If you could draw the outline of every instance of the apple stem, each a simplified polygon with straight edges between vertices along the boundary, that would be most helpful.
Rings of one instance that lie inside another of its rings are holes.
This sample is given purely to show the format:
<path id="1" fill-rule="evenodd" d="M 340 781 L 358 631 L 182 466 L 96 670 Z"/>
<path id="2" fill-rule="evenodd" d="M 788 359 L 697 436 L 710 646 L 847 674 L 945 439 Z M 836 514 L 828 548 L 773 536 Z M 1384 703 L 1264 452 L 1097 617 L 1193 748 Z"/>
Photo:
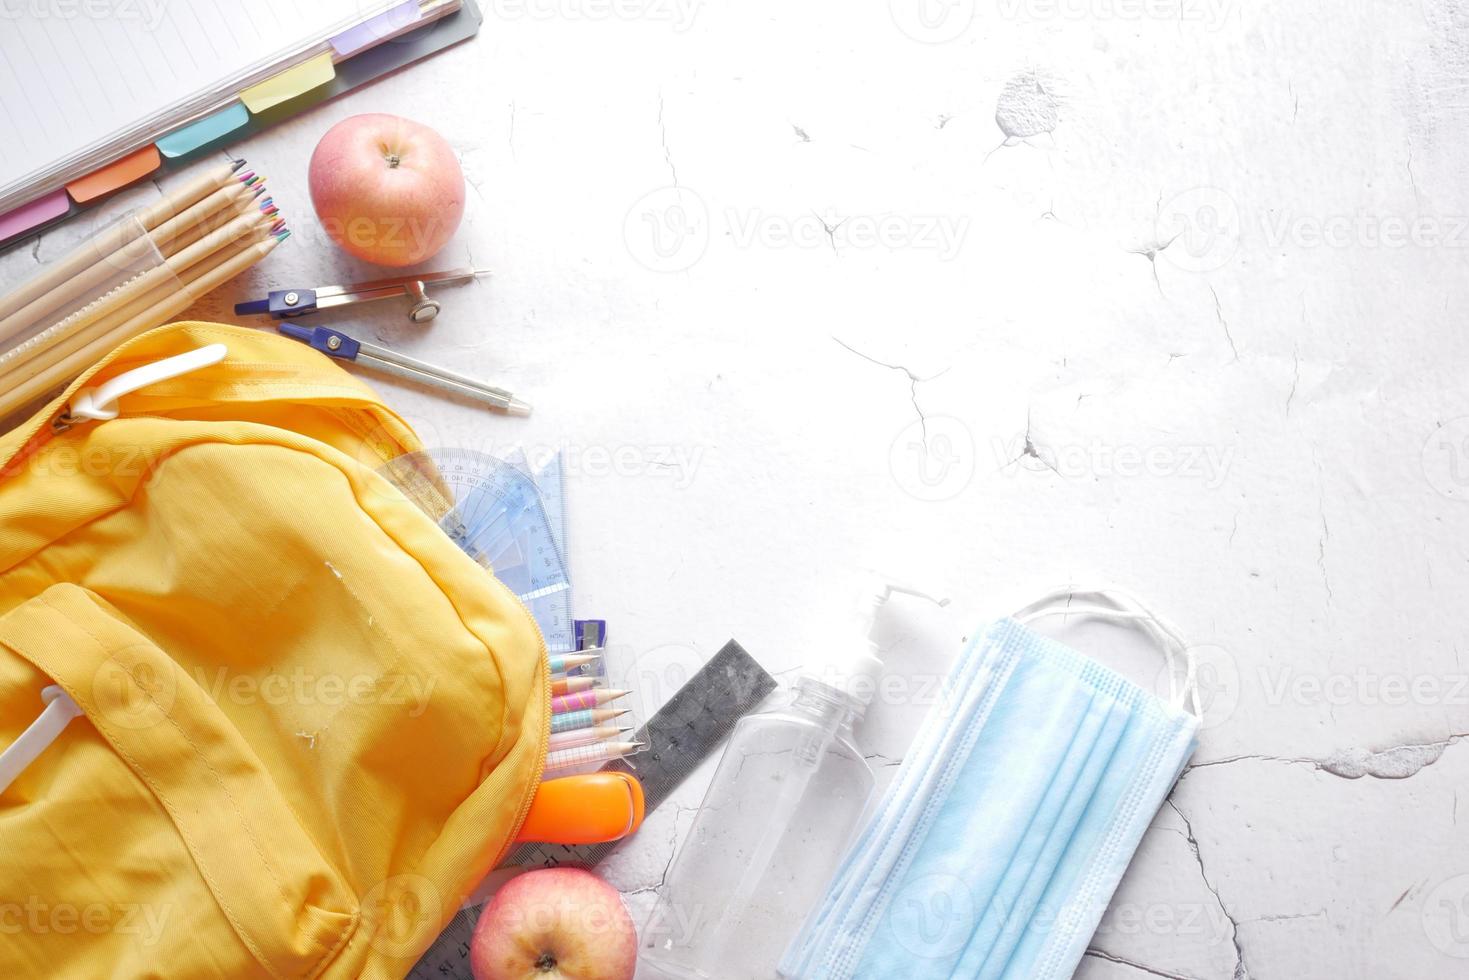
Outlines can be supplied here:
<path id="1" fill-rule="evenodd" d="M 550 972 L 556 968 L 557 962 L 553 954 L 549 952 L 543 952 L 537 960 L 535 965 L 537 970 L 544 972 Z"/>
<path id="2" fill-rule="evenodd" d="M 387 162 L 390 169 L 396 169 L 400 164 L 400 158 L 398 154 L 394 153 L 390 153 L 387 158 Z"/>

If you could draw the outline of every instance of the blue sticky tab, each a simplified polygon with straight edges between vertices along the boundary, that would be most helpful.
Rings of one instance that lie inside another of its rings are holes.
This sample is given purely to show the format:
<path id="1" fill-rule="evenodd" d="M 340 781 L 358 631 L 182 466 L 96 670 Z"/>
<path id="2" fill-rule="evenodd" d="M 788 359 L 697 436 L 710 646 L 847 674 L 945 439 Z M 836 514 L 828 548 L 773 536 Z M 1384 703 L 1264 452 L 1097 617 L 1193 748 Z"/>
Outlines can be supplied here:
<path id="1" fill-rule="evenodd" d="M 165 157 L 174 158 L 185 156 L 245 126 L 249 121 L 249 114 L 244 105 L 237 102 L 224 109 L 207 116 L 171 133 L 157 141 L 157 148 Z"/>

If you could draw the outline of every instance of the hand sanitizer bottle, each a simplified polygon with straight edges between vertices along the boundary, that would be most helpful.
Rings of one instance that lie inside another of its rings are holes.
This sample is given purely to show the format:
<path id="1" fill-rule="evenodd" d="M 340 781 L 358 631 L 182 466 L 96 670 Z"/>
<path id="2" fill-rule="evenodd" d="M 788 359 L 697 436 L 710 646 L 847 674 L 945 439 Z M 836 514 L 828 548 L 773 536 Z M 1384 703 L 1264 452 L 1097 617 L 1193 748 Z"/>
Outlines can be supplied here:
<path id="1" fill-rule="evenodd" d="M 868 808 L 874 784 L 872 771 L 853 741 L 852 726 L 870 704 L 882 667 L 875 644 L 864 637 L 852 650 L 801 675 L 785 705 L 744 718 L 735 729 L 696 817 L 666 876 L 663 890 L 641 938 L 640 963 L 671 980 L 730 980 L 734 978 L 774 978 L 781 954 L 820 898 Z M 870 621 L 892 590 L 886 589 L 872 596 L 866 618 Z"/>

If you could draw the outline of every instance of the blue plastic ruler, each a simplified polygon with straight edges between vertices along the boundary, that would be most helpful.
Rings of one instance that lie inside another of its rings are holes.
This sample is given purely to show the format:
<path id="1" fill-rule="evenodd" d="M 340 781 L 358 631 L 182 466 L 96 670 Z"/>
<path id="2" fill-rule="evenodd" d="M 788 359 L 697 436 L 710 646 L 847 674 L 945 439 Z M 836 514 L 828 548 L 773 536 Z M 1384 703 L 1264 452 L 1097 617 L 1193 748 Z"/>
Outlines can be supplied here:
<path id="1" fill-rule="evenodd" d="M 570 578 L 570 573 L 566 535 L 566 495 L 561 452 L 557 452 L 530 474 L 538 488 L 551 534 Z M 573 624 L 572 591 L 568 589 L 548 594 L 535 599 L 528 604 L 545 637 L 549 654 L 574 652 L 578 647 Z"/>
<path id="2" fill-rule="evenodd" d="M 442 449 L 424 454 L 449 492 L 453 508 L 437 516 L 440 526 L 471 558 L 493 570 L 494 574 L 525 602 L 570 589 L 570 581 L 562 551 L 535 480 L 522 469 L 505 460 L 466 449 Z M 401 458 L 391 465 L 390 471 L 401 488 L 424 503 L 425 479 L 419 478 L 417 489 L 400 477 L 412 471 Z"/>

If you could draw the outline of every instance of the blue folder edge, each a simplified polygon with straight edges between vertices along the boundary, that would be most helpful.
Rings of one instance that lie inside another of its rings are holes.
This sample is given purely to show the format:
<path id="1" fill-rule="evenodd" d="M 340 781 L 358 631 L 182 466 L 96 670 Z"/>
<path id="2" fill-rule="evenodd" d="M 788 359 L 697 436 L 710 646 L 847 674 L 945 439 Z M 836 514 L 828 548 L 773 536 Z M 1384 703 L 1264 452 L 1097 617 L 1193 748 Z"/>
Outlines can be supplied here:
<path id="1" fill-rule="evenodd" d="M 324 102 L 358 88 L 477 35 L 484 17 L 474 0 L 464 0 L 459 10 L 414 31 L 359 53 L 337 65 L 334 80 L 257 115 L 246 113 L 246 122 L 239 124 L 234 105 L 172 132 L 157 141 L 164 164 L 153 176 L 163 175 L 227 144 L 234 144 Z M 72 203 L 66 212 L 0 240 L 0 254 L 34 238 L 90 208 Z"/>

